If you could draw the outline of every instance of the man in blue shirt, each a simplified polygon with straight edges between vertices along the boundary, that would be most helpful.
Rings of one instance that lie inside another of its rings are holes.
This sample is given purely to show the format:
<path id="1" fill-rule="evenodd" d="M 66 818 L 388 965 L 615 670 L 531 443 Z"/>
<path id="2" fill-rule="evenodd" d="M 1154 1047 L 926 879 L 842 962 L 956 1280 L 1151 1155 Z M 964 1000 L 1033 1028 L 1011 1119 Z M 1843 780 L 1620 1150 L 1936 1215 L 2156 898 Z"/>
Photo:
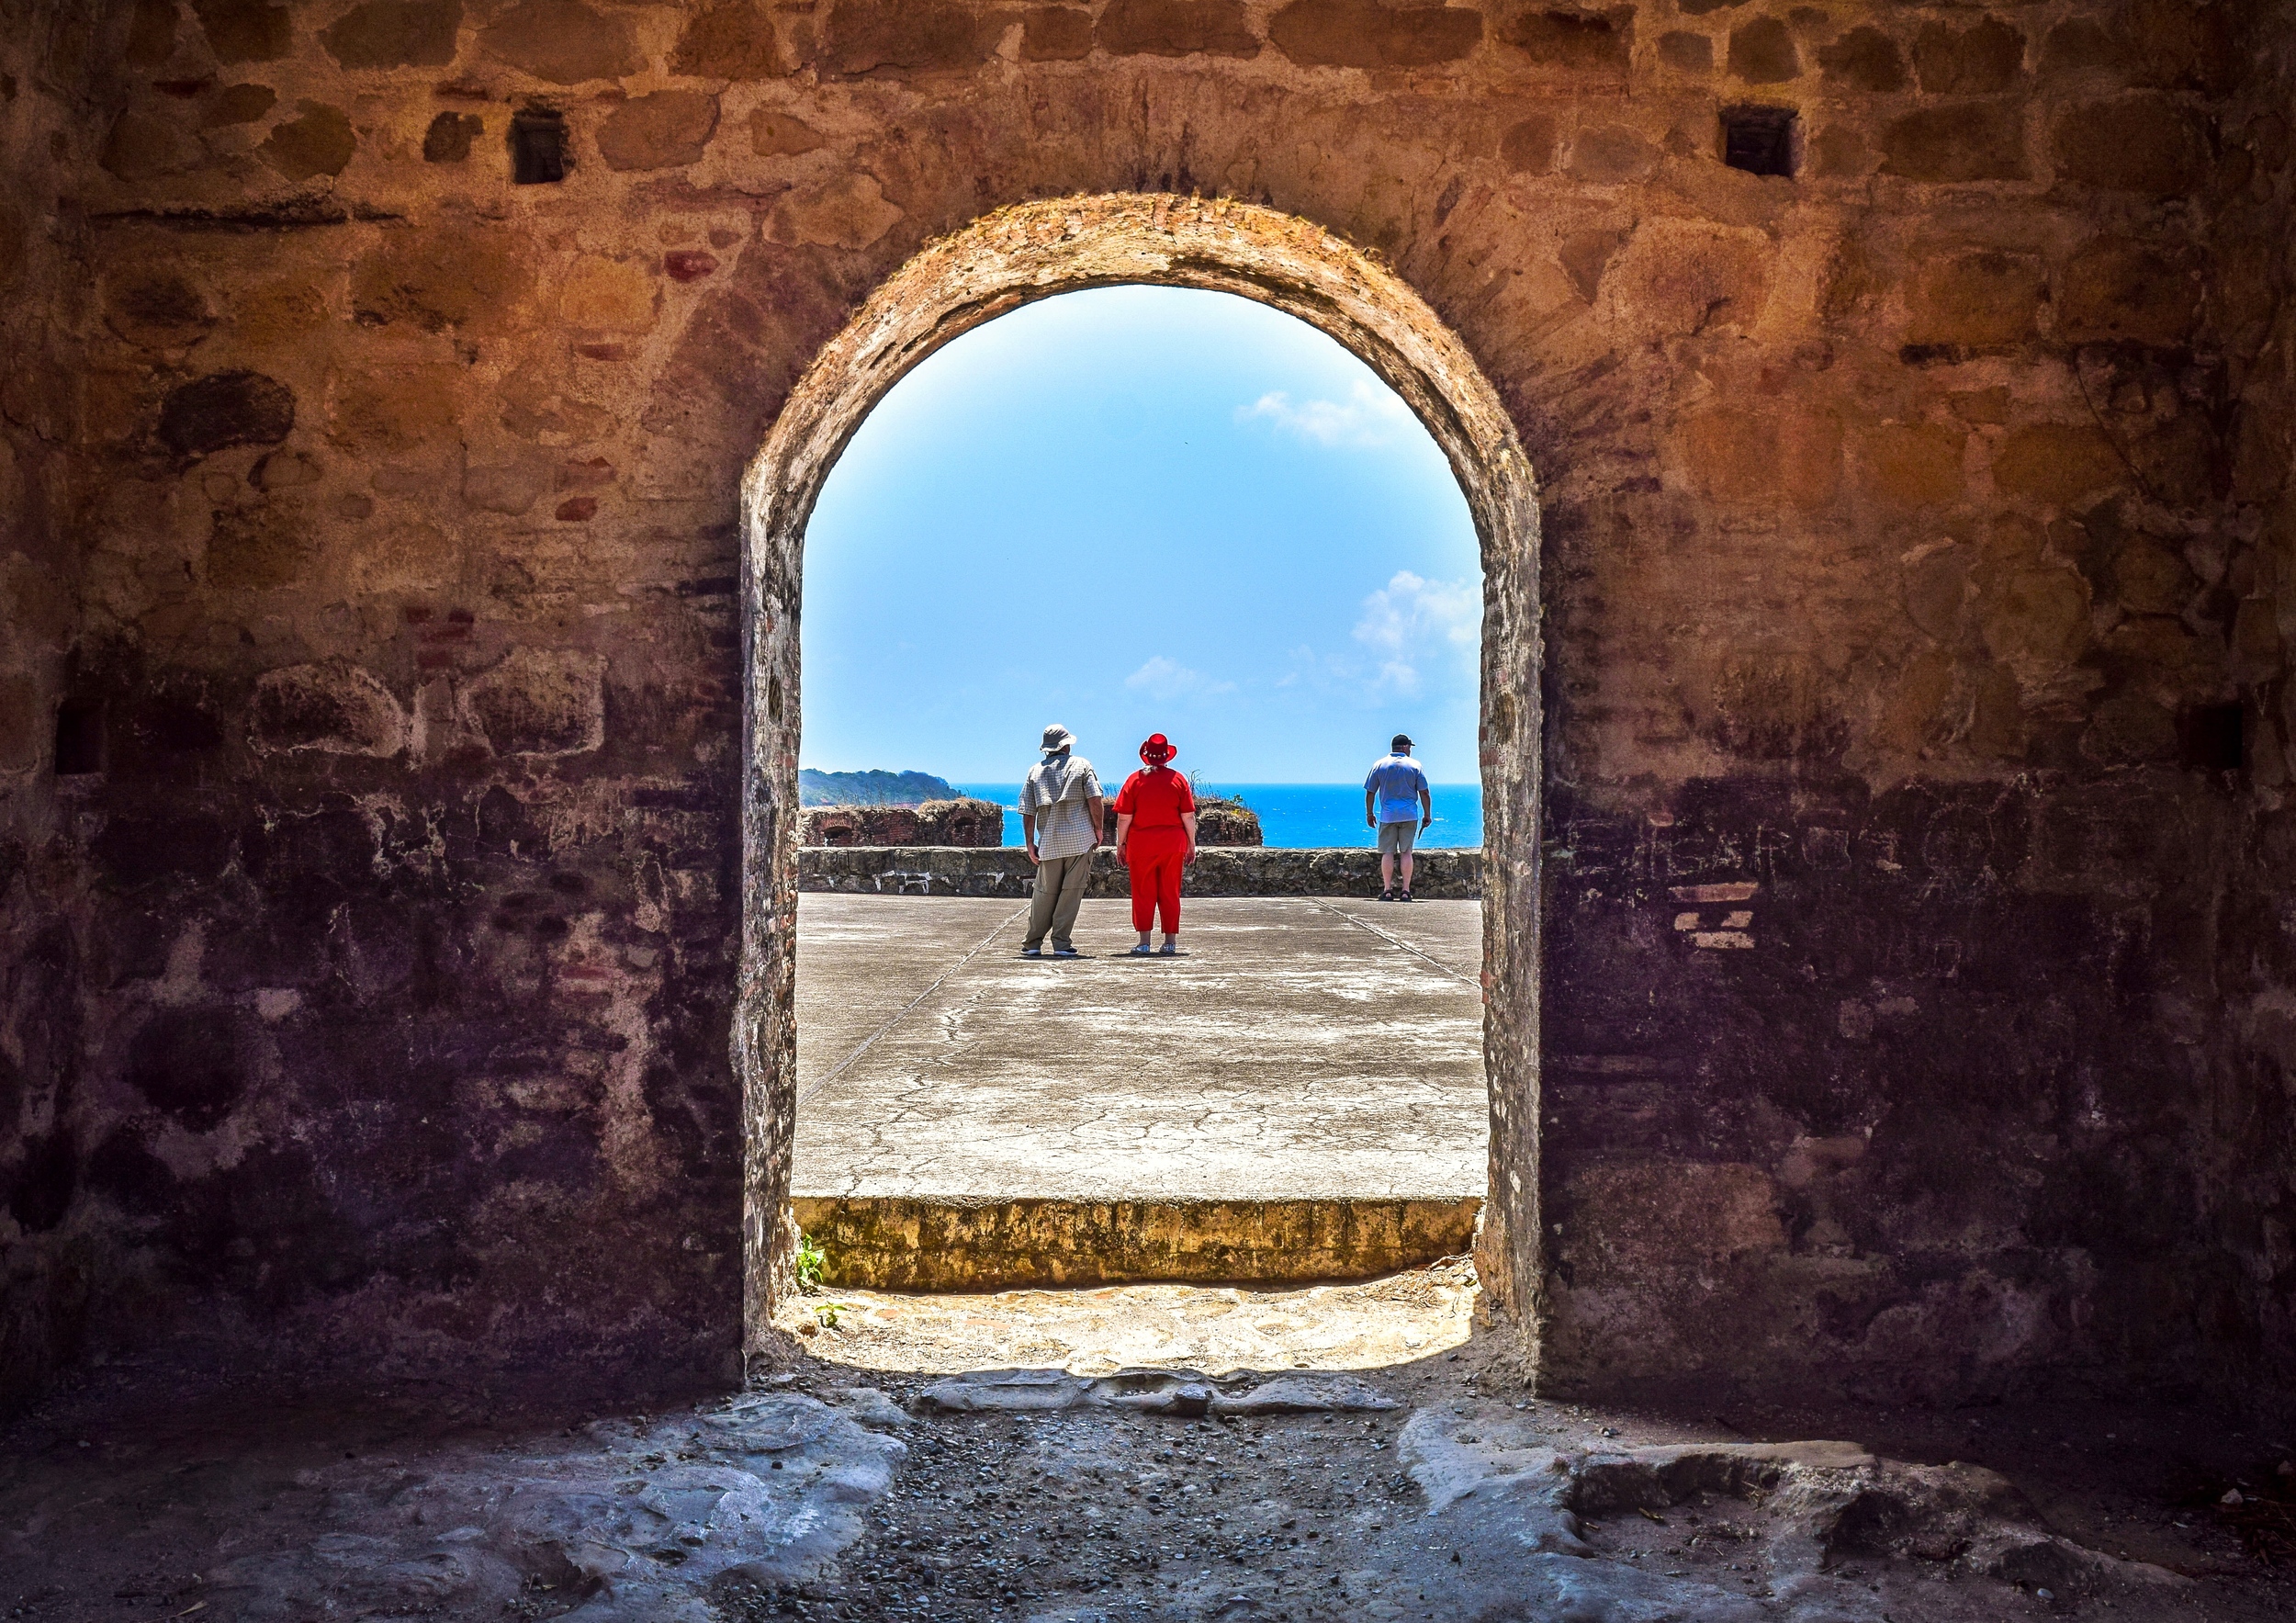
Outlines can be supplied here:
<path id="1" fill-rule="evenodd" d="M 1409 754 L 1413 740 L 1401 732 L 1392 738 L 1390 753 L 1374 763 L 1365 783 L 1367 824 L 1377 829 L 1378 848 L 1381 855 L 1382 901 L 1412 901 L 1412 848 L 1418 832 L 1433 824 L 1431 794 L 1424 768 Z M 1395 885 L 1395 864 L 1400 853 L 1402 885 L 1399 893 Z"/>

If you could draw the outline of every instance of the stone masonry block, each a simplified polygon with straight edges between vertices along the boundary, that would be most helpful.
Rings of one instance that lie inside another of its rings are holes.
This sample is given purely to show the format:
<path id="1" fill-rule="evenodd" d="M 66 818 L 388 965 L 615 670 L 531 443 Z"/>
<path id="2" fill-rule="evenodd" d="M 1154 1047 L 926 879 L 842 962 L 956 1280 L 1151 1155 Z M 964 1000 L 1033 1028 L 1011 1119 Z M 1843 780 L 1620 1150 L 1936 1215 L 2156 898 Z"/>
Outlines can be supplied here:
<path id="1" fill-rule="evenodd" d="M 2045 270 L 2038 256 L 1986 250 L 1955 254 L 1924 254 L 1908 297 L 1908 343 L 1919 345 L 1961 347 L 1976 350 L 2005 348 L 2030 343 L 2039 335 L 2039 317 L 2049 288 Z"/>
<path id="2" fill-rule="evenodd" d="M 1717 501 L 1733 503 L 1769 503 L 1782 499 L 1801 509 L 1815 510 L 1829 504 L 1837 492 L 1843 456 L 1840 422 L 1822 407 L 1789 412 L 1750 411 L 1733 405 L 1706 411 L 1684 420 L 1678 435 L 1681 456 L 1694 488 Z"/>
<path id="3" fill-rule="evenodd" d="M 220 590 L 276 588 L 293 583 L 305 576 L 318 552 L 312 516 L 299 503 L 283 500 L 219 510 L 214 513 L 203 559 L 202 575 L 208 586 Z"/>
<path id="4" fill-rule="evenodd" d="M 310 752 L 387 757 L 400 753 L 408 743 L 408 722 L 404 709 L 379 679 L 363 668 L 338 661 L 287 667 L 265 673 L 256 683 L 252 708 L 252 738 L 257 750 L 269 753 Z"/>
<path id="5" fill-rule="evenodd" d="M 1420 67 L 1458 61 L 1471 52 L 1482 39 L 1483 19 L 1477 10 L 1437 4 L 1397 6 L 1390 0 L 1294 0 L 1274 14 L 1269 24 L 1268 40 L 1300 65 L 1367 68 Z"/>
<path id="6" fill-rule="evenodd" d="M 1537 64 L 1571 73 L 1601 78 L 1623 77 L 1629 66 L 1632 50 L 1632 11 L 1612 15 L 1559 7 L 1546 8 L 1531 5 L 1501 20 L 1496 36 Z"/>
<path id="7" fill-rule="evenodd" d="M 838 0 L 821 25 L 818 64 L 823 73 L 840 78 L 900 76 L 969 70 L 990 59 L 1002 32 L 1001 17 L 959 0 Z"/>
<path id="8" fill-rule="evenodd" d="M 752 152 L 759 157 L 793 156 L 817 150 L 827 142 L 821 133 L 792 114 L 760 107 L 752 113 L 748 121 Z"/>
<path id="9" fill-rule="evenodd" d="M 1993 476 L 1996 490 L 2005 495 L 2028 497 L 2061 508 L 2126 479 L 2127 468 L 2102 432 L 2089 425 L 2038 423 L 2010 431 L 1998 444 L 1993 456 Z"/>
<path id="10" fill-rule="evenodd" d="M 1092 49 L 1094 19 L 1090 11 L 1081 6 L 1040 6 L 1024 12 L 1020 55 L 1023 62 L 1079 61 L 1088 56 Z"/>
<path id="11" fill-rule="evenodd" d="M 532 251 L 515 233 L 501 229 L 441 224 L 434 228 L 394 229 L 354 268 L 351 297 L 357 318 L 378 325 L 403 321 L 433 332 L 463 327 L 480 332 L 503 332 L 523 324 L 535 283 Z"/>
<path id="12" fill-rule="evenodd" d="M 218 62 L 270 62 L 287 55 L 293 40 L 293 19 L 287 7 L 272 0 L 191 0 L 192 8 Z"/>
<path id="13" fill-rule="evenodd" d="M 1803 68 L 1794 37 L 1783 20 L 1765 17 L 1752 19 L 1734 28 L 1730 34 L 1728 64 L 1731 77 L 1750 85 L 1772 85 L 1786 83 L 1799 76 Z"/>
<path id="14" fill-rule="evenodd" d="M 1883 423 L 1868 429 L 1859 437 L 1858 451 L 1862 484 L 1869 495 L 1887 506 L 1904 509 L 1953 503 L 1964 495 L 1963 461 L 1967 434 L 1958 427 L 1929 423 Z"/>
<path id="15" fill-rule="evenodd" d="M 2166 197 L 2190 192 L 2200 186 L 2209 163 L 2209 136 L 2202 121 L 2193 111 L 2164 95 L 2139 94 L 2074 107 L 2060 115 L 2051 129 L 2051 145 L 2058 177 L 2083 185 Z"/>
<path id="16" fill-rule="evenodd" d="M 2000 19 L 1989 17 L 1964 30 L 1941 21 L 1924 26 L 1914 41 L 1914 62 L 1921 90 L 1930 95 L 1982 95 L 2010 89 L 2021 73 L 2026 39 L 2019 30 Z"/>
<path id="17" fill-rule="evenodd" d="M 633 98 L 611 113 L 596 133 L 599 151 L 610 167 L 620 172 L 640 172 L 680 166 L 699 161 L 718 122 L 718 97 L 700 91 L 668 90 Z"/>
<path id="18" fill-rule="evenodd" d="M 1908 80 L 1904 57 L 1895 40 L 1881 29 L 1867 26 L 1853 28 L 1820 50 L 1819 62 L 1828 82 L 1871 93 L 1888 94 L 1903 89 Z"/>
<path id="19" fill-rule="evenodd" d="M 363 0 L 320 32 L 321 42 L 345 69 L 382 69 L 409 66 L 440 66 L 453 62 L 463 12 L 462 0 Z"/>
<path id="20" fill-rule="evenodd" d="M 623 15 L 596 8 L 579 0 L 523 0 L 495 17 L 479 34 L 480 47 L 489 54 L 548 83 L 568 85 L 636 73 L 641 65 L 630 22 Z"/>
<path id="21" fill-rule="evenodd" d="M 1581 1285 L 1642 1279 L 1656 1271 L 1713 1267 L 1741 1256 L 1784 1251 L 1787 1241 L 1778 1214 L 1779 1192 L 1769 1174 L 1757 1166 L 1720 1163 L 1661 1161 L 1589 1169 L 1571 1178 L 1566 1188 L 1561 1250 Z"/>
<path id="22" fill-rule="evenodd" d="M 1685 334 L 1721 326 L 1746 328 L 1757 321 L 1767 296 L 1773 245 L 1761 231 L 1686 220 L 1653 220 L 1641 224 L 1615 255 L 1603 283 L 1605 316 L 1618 331 L 1651 335 Z"/>
<path id="23" fill-rule="evenodd" d="M 2027 170 L 2021 107 L 2013 103 L 1973 102 L 1946 107 L 1924 107 L 1899 117 L 1884 129 L 1881 144 L 1885 154 L 1884 172 L 1919 181 L 1953 183 L 2024 178 Z"/>
<path id="24" fill-rule="evenodd" d="M 2188 254 L 2172 247 L 2114 238 L 2101 238 L 2084 246 L 2066 265 L 2057 325 L 2057 335 L 2073 342 L 2126 339 L 2160 345 L 2178 345 L 2190 337 L 2200 317 L 2203 290 L 2200 269 Z"/>
<path id="25" fill-rule="evenodd" d="M 604 740 L 603 658 L 585 651 L 519 648 L 461 690 L 460 705 L 465 721 L 499 755 L 554 757 L 585 753 L 599 749 Z"/>
<path id="26" fill-rule="evenodd" d="M 121 113 L 113 124 L 102 146 L 98 161 L 105 170 L 121 181 L 137 182 L 185 169 L 197 163 L 202 153 L 192 135 L 177 119 L 130 107 Z"/>
<path id="27" fill-rule="evenodd" d="M 568 326 L 591 332 L 641 332 L 653 329 L 658 317 L 658 285 L 649 266 L 640 263 L 596 255 L 583 255 L 558 278 L 558 317 Z"/>
<path id="28" fill-rule="evenodd" d="M 777 39 L 771 9 L 760 0 L 726 0 L 694 14 L 686 23 L 669 62 L 671 73 L 703 78 L 751 81 L 776 76 L 790 71 Z"/>
<path id="29" fill-rule="evenodd" d="M 462 410 L 460 368 L 444 363 L 422 363 L 397 367 L 357 367 L 332 379 L 329 406 L 329 435 L 339 445 L 386 454 L 433 447 L 457 425 Z"/>
<path id="30" fill-rule="evenodd" d="M 1116 56 L 1142 55 L 1180 57 L 1200 53 L 1217 57 L 1247 57 L 1258 54 L 1262 42 L 1251 28 L 1242 0 L 1110 0 L 1098 18 L 1095 38 L 1099 48 Z"/>
<path id="31" fill-rule="evenodd" d="M 294 392 L 279 381 L 249 370 L 211 374 L 177 387 L 167 396 L 159 416 L 158 437 L 169 449 L 185 457 L 202 456 L 235 445 L 277 445 L 292 431 L 297 416 Z"/>
<path id="32" fill-rule="evenodd" d="M 1660 155 L 1657 148 L 1638 130 L 1624 125 L 1601 125 L 1581 130 L 1572 143 L 1569 170 L 1575 177 L 1596 184 L 1617 184 L 1644 178 L 1655 169 Z"/>
<path id="33" fill-rule="evenodd" d="M 340 175 L 356 151 L 356 140 L 348 118 L 340 107 L 308 101 L 298 104 L 298 118 L 276 125 L 258 151 L 288 181 L 302 181 L 323 175 Z"/>

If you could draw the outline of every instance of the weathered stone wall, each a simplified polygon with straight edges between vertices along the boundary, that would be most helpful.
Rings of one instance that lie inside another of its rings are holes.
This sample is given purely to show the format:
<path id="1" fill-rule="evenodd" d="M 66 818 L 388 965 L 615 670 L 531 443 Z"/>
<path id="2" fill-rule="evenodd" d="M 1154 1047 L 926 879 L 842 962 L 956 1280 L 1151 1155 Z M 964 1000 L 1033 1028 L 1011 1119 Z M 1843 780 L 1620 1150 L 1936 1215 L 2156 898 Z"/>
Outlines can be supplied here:
<path id="1" fill-rule="evenodd" d="M 2241 136 L 2227 151 L 2226 200 L 2213 221 L 2211 335 L 2221 377 L 2212 398 L 2225 423 L 2217 475 L 2232 503 L 2237 544 L 2224 548 L 2223 574 L 2212 589 L 2211 616 L 2226 645 L 2222 697 L 2238 704 L 2244 772 L 2220 783 L 2221 847 L 2188 851 L 2186 862 L 2216 862 L 2206 916 L 2215 954 L 2209 976 L 2193 975 L 2160 1010 L 2198 1099 L 2194 1185 L 2207 1239 L 2223 1260 L 2211 1277 L 2212 1346 L 2220 1374 L 2253 1393 L 2287 1399 L 2296 1343 L 2296 692 L 2289 658 L 2296 644 L 2296 492 L 2290 490 L 2291 431 L 2296 429 L 2296 303 L 2291 303 L 2290 246 L 2296 221 L 2296 173 L 2290 170 L 2291 110 L 2296 110 L 2296 11 L 2279 2 L 2257 8 L 2254 71 L 2222 123 Z"/>
<path id="2" fill-rule="evenodd" d="M 1652 505 L 1559 502 L 1549 535 L 1554 691 L 1547 1100 L 1558 1301 L 1549 1363 L 1590 1379 L 1778 1376 L 1825 1347 L 1841 1381 L 1886 1395 L 1996 1390 L 2050 1366 L 2109 1380 L 2229 1381 L 2265 1405 L 2285 1405 L 2291 1383 L 2288 1073 L 2270 1048 L 2271 974 L 2256 986 L 2264 1048 L 2227 1066 L 2220 1027 L 2227 960 L 2287 959 L 2281 926 L 2237 928 L 2236 851 L 2277 850 L 2290 733 L 2273 716 L 2282 646 L 2268 554 L 2287 427 L 2239 404 L 2285 273 L 2285 232 L 2261 206 L 2285 194 L 2285 114 L 2227 100 L 2260 39 L 2286 39 L 2286 17 L 2238 7 L 2140 5 L 1877 17 L 1818 50 L 1820 78 L 1872 91 L 1875 117 L 1811 130 L 1813 164 L 1873 177 L 1821 236 L 1799 345 L 1660 343 L 1687 370 L 1649 449 Z"/>
<path id="3" fill-rule="evenodd" d="M 808 848 L 799 852 L 796 881 L 800 891 L 920 896 L 1009 896 L 1021 900 L 1032 894 L 1035 870 L 1022 849 L 1007 847 L 992 850 L 952 848 Z M 1367 849 L 1205 848 L 1183 873 L 1182 896 L 1321 896 L 1361 900 L 1378 896 L 1379 853 Z M 1472 849 L 1425 849 L 1415 853 L 1414 895 L 1424 899 L 1475 899 L 1481 892 L 1482 851 Z M 1088 881 L 1087 896 L 1111 899 L 1130 896 L 1129 869 L 1104 848 L 1096 858 Z"/>
<path id="4" fill-rule="evenodd" d="M 929 238 L 1021 199 L 1131 189 L 1233 194 L 1376 249 L 1461 337 L 1502 394 L 1544 485 L 1548 791 L 1543 1095 L 1527 1056 L 1500 1079 L 1543 1132 L 1544 1299 L 1548 1378 L 1562 1385 L 1734 1376 L 1969 1390 L 2054 1371 L 2242 1381 L 2261 1402 L 2292 1389 L 2287 784 L 2287 19 L 2279 8 L 2098 0 L 1944 6 L 1219 0 L 625 5 L 569 0 L 120 0 L 6 12 L 6 323 L 10 637 L 0 671 L 33 711 L 6 774 L 9 1075 L 28 1076 L 4 1152 L 14 1370 L 32 1369 L 72 1289 L 112 1343 L 189 1323 L 389 1367 L 478 1357 L 602 1363 L 636 1379 L 722 1369 L 740 1328 L 738 1093 L 726 1049 L 737 975 L 739 478 L 796 378 L 877 285 Z M 1796 109 L 1795 179 L 1724 167 L 1719 112 L 1745 101 Z M 103 772 L 60 786 L 44 758 L 64 690 L 104 713 Z M 512 184 L 512 118 L 534 163 L 566 135 L 563 181 Z"/>
<path id="5" fill-rule="evenodd" d="M 85 768 L 102 747 L 100 718 L 74 711 L 58 760 L 58 708 L 73 692 L 80 595 L 66 455 L 79 430 L 74 344 L 77 225 L 57 210 L 58 194 L 82 162 L 91 112 L 84 94 L 97 35 L 72 5 L 19 3 L 0 8 L 0 1412 L 76 1351 L 94 1279 L 88 1254 L 66 1221 L 84 1144 L 74 1131 L 86 1097 L 81 1064 L 82 907 L 86 873 L 73 838 Z"/>
<path id="6" fill-rule="evenodd" d="M 805 807 L 801 815 L 799 840 L 804 846 L 915 846 L 995 847 L 1003 845 L 1003 808 L 992 802 L 962 798 L 954 800 L 931 801 L 914 806 L 847 806 Z"/>
<path id="7" fill-rule="evenodd" d="M 1258 847 L 1264 843 L 1264 832 L 1257 813 L 1249 806 L 1234 802 L 1210 798 L 1200 801 L 1197 833 L 1199 844 L 1209 846 Z"/>

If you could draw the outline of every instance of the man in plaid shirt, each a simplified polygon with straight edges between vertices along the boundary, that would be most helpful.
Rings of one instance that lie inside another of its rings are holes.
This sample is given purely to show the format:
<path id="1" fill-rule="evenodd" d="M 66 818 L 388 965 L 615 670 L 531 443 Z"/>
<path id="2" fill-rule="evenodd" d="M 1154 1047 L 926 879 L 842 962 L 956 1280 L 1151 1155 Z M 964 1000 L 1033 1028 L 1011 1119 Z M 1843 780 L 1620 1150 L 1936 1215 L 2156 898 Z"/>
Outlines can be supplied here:
<path id="1" fill-rule="evenodd" d="M 1044 758 L 1030 770 L 1023 785 L 1019 804 L 1026 847 L 1038 869 L 1022 957 L 1041 958 L 1042 940 L 1050 933 L 1055 957 L 1078 957 L 1072 941 L 1073 929 L 1088 881 L 1093 853 L 1101 838 L 1106 800 L 1091 762 L 1073 754 L 1074 736 L 1058 723 L 1043 729 L 1041 747 Z"/>

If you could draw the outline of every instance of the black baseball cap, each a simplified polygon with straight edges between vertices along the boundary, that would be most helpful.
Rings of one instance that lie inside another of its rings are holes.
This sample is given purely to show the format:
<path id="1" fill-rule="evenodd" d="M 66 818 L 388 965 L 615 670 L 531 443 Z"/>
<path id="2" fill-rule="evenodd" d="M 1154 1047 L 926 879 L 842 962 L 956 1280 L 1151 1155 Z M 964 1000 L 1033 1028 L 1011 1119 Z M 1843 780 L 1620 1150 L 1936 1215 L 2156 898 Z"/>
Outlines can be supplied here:
<path id="1" fill-rule="evenodd" d="M 1398 733 L 1391 738 L 1390 750 L 1407 750 L 1412 747 L 1413 742 L 1407 734 Z"/>

